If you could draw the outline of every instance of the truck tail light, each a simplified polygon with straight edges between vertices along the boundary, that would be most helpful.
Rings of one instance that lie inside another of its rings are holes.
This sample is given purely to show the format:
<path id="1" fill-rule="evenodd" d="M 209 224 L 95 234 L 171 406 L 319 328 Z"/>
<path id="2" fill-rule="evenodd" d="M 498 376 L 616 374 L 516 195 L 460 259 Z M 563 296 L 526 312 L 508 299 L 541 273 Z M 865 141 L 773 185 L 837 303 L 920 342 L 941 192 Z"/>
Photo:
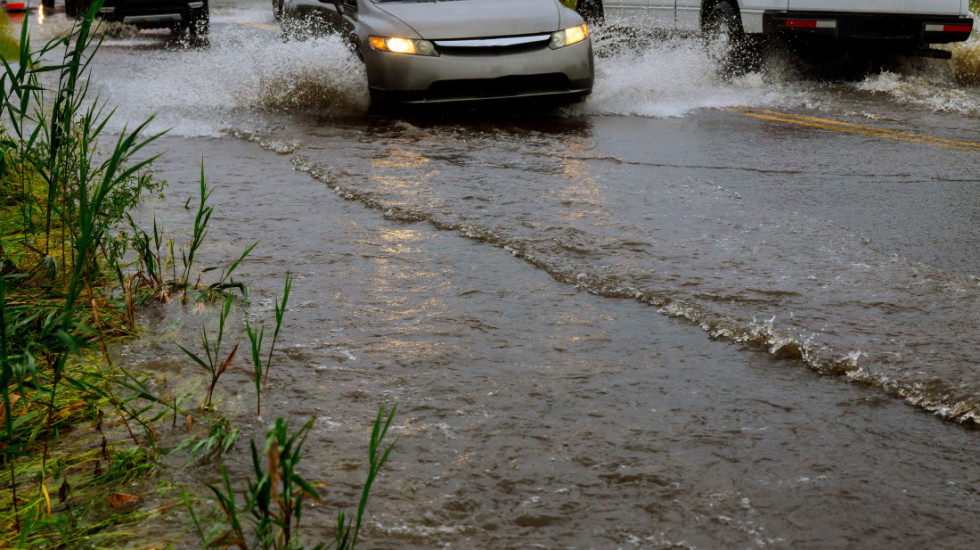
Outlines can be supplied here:
<path id="1" fill-rule="evenodd" d="M 927 24 L 925 30 L 928 32 L 938 32 L 961 33 L 970 33 L 972 30 L 972 24 L 957 24 L 953 25 L 933 24 Z"/>
<path id="2" fill-rule="evenodd" d="M 789 19 L 784 21 L 784 25 L 786 28 L 809 29 L 832 29 L 837 27 L 837 21 L 835 20 L 794 19 Z"/>

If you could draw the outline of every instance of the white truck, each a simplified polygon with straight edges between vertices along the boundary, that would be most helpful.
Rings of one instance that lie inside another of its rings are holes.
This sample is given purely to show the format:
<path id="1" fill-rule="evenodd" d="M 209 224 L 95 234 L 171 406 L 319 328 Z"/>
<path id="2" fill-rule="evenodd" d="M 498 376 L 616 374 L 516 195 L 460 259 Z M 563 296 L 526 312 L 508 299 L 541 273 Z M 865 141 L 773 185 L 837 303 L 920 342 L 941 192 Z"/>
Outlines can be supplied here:
<path id="1" fill-rule="evenodd" d="M 943 44 L 967 40 L 974 28 L 968 0 L 578 0 L 577 9 L 586 19 L 594 22 L 603 19 L 656 29 L 683 32 L 699 32 L 722 46 L 723 56 L 737 63 L 747 44 L 758 42 L 760 38 L 779 37 L 803 48 L 818 49 L 828 48 L 918 54 L 944 58 L 948 52 L 930 49 L 931 44 Z"/>

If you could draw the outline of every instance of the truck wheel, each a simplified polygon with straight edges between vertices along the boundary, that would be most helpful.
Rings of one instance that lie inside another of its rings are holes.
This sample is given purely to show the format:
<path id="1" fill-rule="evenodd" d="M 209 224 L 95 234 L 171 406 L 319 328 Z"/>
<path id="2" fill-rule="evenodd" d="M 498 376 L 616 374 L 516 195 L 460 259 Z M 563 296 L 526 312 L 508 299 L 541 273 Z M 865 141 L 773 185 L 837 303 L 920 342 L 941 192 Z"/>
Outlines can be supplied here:
<path id="1" fill-rule="evenodd" d="M 602 23 L 604 20 L 604 11 L 603 9 L 602 0 L 578 0 L 576 6 L 576 10 L 589 25 L 596 25 Z"/>
<path id="2" fill-rule="evenodd" d="M 715 5 L 704 20 L 702 30 L 705 44 L 708 54 L 719 66 L 723 76 L 735 76 L 746 73 L 751 64 L 752 54 L 750 46 L 742 27 L 740 18 L 735 10 L 728 1 L 724 0 Z"/>

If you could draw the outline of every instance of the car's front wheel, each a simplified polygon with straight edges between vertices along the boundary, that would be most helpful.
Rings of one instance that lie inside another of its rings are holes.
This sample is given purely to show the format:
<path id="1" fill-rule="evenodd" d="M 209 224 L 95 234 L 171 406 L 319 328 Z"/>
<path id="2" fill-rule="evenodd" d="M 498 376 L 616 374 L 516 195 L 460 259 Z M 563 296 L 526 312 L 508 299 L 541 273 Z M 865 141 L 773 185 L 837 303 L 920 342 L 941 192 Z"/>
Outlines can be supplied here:
<path id="1" fill-rule="evenodd" d="M 183 21 L 172 29 L 175 37 L 179 39 L 187 38 L 190 46 L 204 46 L 208 45 L 210 26 L 209 6 L 206 2 L 202 8 L 190 10 L 187 20 Z"/>

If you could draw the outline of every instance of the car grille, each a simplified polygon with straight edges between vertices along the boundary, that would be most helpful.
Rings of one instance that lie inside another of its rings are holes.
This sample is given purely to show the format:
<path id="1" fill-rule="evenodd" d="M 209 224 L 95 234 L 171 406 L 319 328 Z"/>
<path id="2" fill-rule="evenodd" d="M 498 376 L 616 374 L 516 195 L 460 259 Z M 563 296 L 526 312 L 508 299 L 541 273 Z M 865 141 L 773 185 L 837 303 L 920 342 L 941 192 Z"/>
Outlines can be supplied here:
<path id="1" fill-rule="evenodd" d="M 539 49 L 546 47 L 550 43 L 551 34 L 543 34 L 493 38 L 469 39 L 437 40 L 433 42 L 440 52 L 459 54 L 476 54 L 501 53 Z"/>
<path id="2" fill-rule="evenodd" d="M 529 95 L 540 93 L 567 91 L 569 87 L 569 80 L 565 74 L 556 73 L 552 74 L 510 76 L 493 79 L 473 79 L 437 81 L 428 88 L 427 99 L 432 100 L 466 98 L 487 98 Z"/>

